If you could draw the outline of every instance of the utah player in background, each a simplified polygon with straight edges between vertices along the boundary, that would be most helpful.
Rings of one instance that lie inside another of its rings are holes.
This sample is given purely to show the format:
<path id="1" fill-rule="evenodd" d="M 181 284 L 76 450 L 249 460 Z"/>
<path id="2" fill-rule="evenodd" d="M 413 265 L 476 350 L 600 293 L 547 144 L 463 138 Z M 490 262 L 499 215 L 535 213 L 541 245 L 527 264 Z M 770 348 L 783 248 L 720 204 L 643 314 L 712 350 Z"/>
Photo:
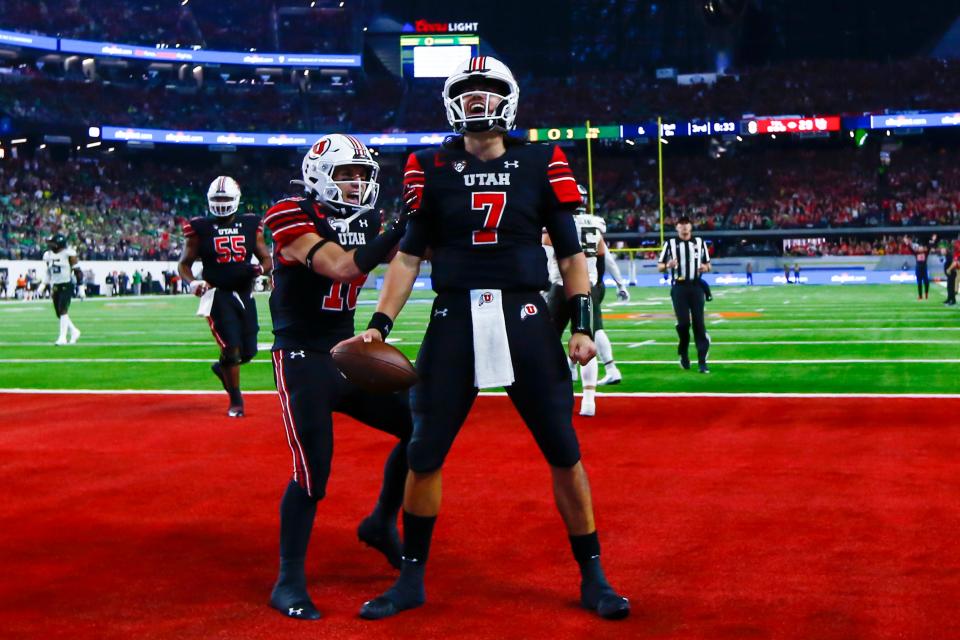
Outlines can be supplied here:
<path id="1" fill-rule="evenodd" d="M 231 417 L 243 417 L 244 405 L 240 388 L 239 367 L 252 359 L 257 351 L 258 323 L 256 305 L 252 295 L 255 279 L 272 269 L 272 259 L 265 243 L 260 218 L 252 214 L 237 214 L 241 196 L 239 185 L 230 176 L 219 176 L 209 186 L 207 196 L 210 217 L 196 217 L 182 226 L 186 242 L 178 267 L 180 276 L 194 294 L 202 298 L 198 315 L 205 316 L 221 352 L 220 359 L 212 364 L 211 369 L 220 380 L 230 399 L 227 415 Z M 194 279 L 192 269 L 194 262 L 199 259 L 203 262 L 202 279 Z M 256 254 L 259 265 L 252 264 L 251 259 Z"/>
<path id="2" fill-rule="evenodd" d="M 78 263 L 77 253 L 73 248 L 68 246 L 65 238 L 62 234 L 58 233 L 48 239 L 48 249 L 42 256 L 46 267 L 45 282 L 50 288 L 51 297 L 56 315 L 59 319 L 59 335 L 54 345 L 60 346 L 68 344 L 75 344 L 82 334 L 72 322 L 68 314 L 74 288 L 74 282 L 82 283 L 83 275 Z"/>
<path id="3" fill-rule="evenodd" d="M 616 380 L 606 384 L 617 384 L 622 380 L 613 360 L 611 345 L 603 329 L 601 304 L 605 293 L 604 276 L 608 253 L 603 234 L 607 228 L 603 218 L 587 213 L 587 191 L 579 184 L 578 191 L 581 197 L 581 205 L 577 208 L 574 220 L 582 249 L 586 259 L 593 309 L 593 328 L 599 356 L 601 339 L 605 341 L 606 352 L 603 356 L 607 376 Z M 561 337 L 570 319 L 566 303 L 561 272 L 548 234 L 544 234 L 542 239 L 548 262 L 548 272 L 551 285 L 546 297 L 551 316 Z M 580 416 L 594 416 L 596 412 L 595 397 L 598 375 L 598 363 L 596 358 L 581 366 L 582 394 Z M 614 261 L 615 279 L 618 284 L 618 298 L 630 299 Z M 576 379 L 577 364 L 572 360 L 568 360 L 572 379 Z"/>
<path id="4" fill-rule="evenodd" d="M 332 134 L 319 139 L 306 154 L 301 167 L 304 195 L 279 201 L 267 213 L 263 221 L 272 232 L 276 260 L 270 304 L 274 335 L 273 365 L 287 439 L 293 457 L 293 473 L 280 504 L 280 570 L 269 604 L 289 618 L 316 619 L 321 616 L 306 590 L 305 558 L 318 503 L 325 495 L 333 451 L 333 412 L 339 412 L 400 439 L 384 464 L 382 489 L 374 511 L 358 525 L 358 539 L 381 552 L 399 569 L 401 550 L 397 522 L 407 470 L 406 448 L 412 429 L 407 393 L 373 395 L 348 382 L 337 369 L 329 352 L 333 346 L 354 334 L 354 314 L 359 292 L 369 272 L 392 255 L 404 231 L 405 217 L 380 234 L 381 218 L 376 208 L 379 166 L 362 143 L 351 136 Z"/>
<path id="5" fill-rule="evenodd" d="M 441 499 L 441 467 L 480 389 L 504 387 L 550 466 L 555 498 L 581 571 L 581 604 L 607 619 L 625 618 L 630 603 L 615 592 L 604 576 L 588 481 L 572 422 L 573 392 L 565 356 L 540 292 L 548 287 L 546 262 L 541 244 L 541 229 L 546 227 L 558 258 L 571 318 L 570 357 L 584 365 L 595 356 L 587 268 L 571 213 L 581 201 L 573 174 L 562 151 L 556 146 L 528 145 L 507 135 L 515 120 L 519 90 L 511 71 L 499 61 L 482 55 L 461 63 L 446 81 L 443 96 L 448 120 L 457 134 L 440 147 L 418 151 L 409 157 L 405 170 L 405 196 L 412 213 L 406 234 L 388 271 L 376 312 L 365 332 L 354 340 L 384 340 L 411 292 L 422 260 L 430 256 L 435 297 L 429 325 L 416 361 L 420 381 L 410 393 L 415 430 L 408 451 L 410 470 L 404 500 L 404 546 L 401 576 L 387 592 L 363 605 L 360 616 L 378 620 L 425 603 L 424 571 Z M 520 544 L 506 532 L 503 545 Z M 497 469 L 491 469 L 489 482 L 498 482 Z M 507 580 L 512 567 L 503 567 Z"/>

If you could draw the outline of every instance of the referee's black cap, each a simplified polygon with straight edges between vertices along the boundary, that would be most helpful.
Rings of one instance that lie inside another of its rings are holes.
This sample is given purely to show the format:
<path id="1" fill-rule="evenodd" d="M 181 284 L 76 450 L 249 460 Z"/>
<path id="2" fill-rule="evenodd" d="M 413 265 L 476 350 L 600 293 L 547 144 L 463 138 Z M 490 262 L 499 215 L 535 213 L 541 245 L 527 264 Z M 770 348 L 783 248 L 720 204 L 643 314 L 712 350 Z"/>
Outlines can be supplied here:
<path id="1" fill-rule="evenodd" d="M 692 224 L 691 220 L 689 216 L 685 214 L 682 214 L 677 220 L 677 224 Z"/>

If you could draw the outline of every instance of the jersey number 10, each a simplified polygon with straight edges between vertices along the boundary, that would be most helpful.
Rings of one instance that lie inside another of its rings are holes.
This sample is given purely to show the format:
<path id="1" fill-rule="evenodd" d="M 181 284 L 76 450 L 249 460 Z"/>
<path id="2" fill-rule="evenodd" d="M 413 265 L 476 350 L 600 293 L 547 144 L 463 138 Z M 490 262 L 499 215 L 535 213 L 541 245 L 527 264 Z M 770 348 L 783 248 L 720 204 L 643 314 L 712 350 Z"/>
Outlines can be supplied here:
<path id="1" fill-rule="evenodd" d="M 349 283 L 333 282 L 329 294 L 323 297 L 322 308 L 329 311 L 340 311 L 344 310 L 344 302 L 346 302 L 346 310 L 351 311 L 355 309 L 360 290 L 367 279 L 366 273 Z M 343 297 L 343 288 L 347 289 L 345 301 Z"/>

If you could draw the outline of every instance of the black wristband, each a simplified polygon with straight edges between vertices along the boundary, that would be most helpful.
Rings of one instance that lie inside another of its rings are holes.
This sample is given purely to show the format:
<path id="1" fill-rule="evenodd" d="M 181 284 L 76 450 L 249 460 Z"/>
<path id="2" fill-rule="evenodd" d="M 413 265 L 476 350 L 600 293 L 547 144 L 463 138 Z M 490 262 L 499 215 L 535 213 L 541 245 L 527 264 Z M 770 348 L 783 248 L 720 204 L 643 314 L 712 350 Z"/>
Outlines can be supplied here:
<path id="1" fill-rule="evenodd" d="M 305 259 L 305 264 L 308 269 L 312 270 L 312 260 L 316 252 L 329 241 L 325 239 L 320 239 L 309 251 Z"/>
<path id="2" fill-rule="evenodd" d="M 367 329 L 375 329 L 379 331 L 383 340 L 387 340 L 386 339 L 393 327 L 393 321 L 387 314 L 380 312 L 375 312 L 372 316 L 367 326 Z"/>
<path id="3" fill-rule="evenodd" d="M 590 296 L 583 294 L 577 294 L 568 299 L 569 313 L 571 320 L 570 330 L 571 334 L 578 333 L 582 333 L 593 339 L 592 322 L 593 314 L 591 300 Z"/>
<path id="4" fill-rule="evenodd" d="M 399 227 L 394 227 L 377 236 L 367 244 L 359 247 L 354 251 L 354 262 L 363 273 L 368 273 L 384 261 L 403 236 L 405 228 Z"/>

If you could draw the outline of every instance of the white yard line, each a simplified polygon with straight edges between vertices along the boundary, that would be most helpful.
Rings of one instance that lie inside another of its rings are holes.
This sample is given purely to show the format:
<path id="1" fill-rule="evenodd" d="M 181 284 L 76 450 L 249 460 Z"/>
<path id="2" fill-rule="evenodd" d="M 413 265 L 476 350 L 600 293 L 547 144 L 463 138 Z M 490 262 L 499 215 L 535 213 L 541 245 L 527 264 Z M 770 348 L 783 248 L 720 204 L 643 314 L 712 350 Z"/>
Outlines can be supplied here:
<path id="1" fill-rule="evenodd" d="M 709 359 L 709 365 L 757 365 L 780 364 L 790 365 L 859 364 L 953 364 L 960 363 L 960 359 L 954 358 L 952 359 L 800 359 L 782 360 L 752 359 L 731 360 Z M 677 365 L 677 359 L 668 360 L 647 360 L 617 361 L 616 365 Z"/>
<path id="2" fill-rule="evenodd" d="M 845 344 L 870 344 L 874 345 L 891 344 L 960 344 L 960 340 L 832 340 L 790 341 L 739 341 L 715 340 L 712 346 L 727 345 L 822 345 Z M 649 340 L 642 342 L 611 342 L 612 345 L 624 345 L 628 348 L 633 348 L 641 346 L 660 345 L 676 346 L 677 340 Z"/>

